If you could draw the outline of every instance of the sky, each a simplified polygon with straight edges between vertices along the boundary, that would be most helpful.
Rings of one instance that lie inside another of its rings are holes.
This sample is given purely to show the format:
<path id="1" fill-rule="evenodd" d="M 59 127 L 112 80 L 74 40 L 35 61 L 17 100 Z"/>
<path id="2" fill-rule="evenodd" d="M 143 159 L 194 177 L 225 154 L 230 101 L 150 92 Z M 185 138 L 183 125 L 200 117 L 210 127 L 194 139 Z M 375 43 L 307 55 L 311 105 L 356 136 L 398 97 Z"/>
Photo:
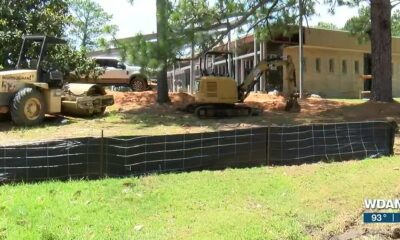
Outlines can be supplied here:
<path id="1" fill-rule="evenodd" d="M 156 14 L 156 8 L 155 4 L 156 0 L 134 0 L 134 5 L 130 4 L 128 0 L 94 0 L 100 4 L 105 11 L 113 15 L 112 23 L 118 26 L 119 30 L 117 36 L 119 38 L 134 36 L 138 33 L 146 34 L 156 32 L 156 22 L 155 18 Z M 320 21 L 332 23 L 339 27 L 343 27 L 346 21 L 353 16 L 357 15 L 357 8 L 340 7 L 336 9 L 336 14 L 334 17 L 328 13 L 328 6 L 321 4 L 317 4 L 316 12 L 320 15 L 309 20 L 309 26 L 314 26 Z"/>

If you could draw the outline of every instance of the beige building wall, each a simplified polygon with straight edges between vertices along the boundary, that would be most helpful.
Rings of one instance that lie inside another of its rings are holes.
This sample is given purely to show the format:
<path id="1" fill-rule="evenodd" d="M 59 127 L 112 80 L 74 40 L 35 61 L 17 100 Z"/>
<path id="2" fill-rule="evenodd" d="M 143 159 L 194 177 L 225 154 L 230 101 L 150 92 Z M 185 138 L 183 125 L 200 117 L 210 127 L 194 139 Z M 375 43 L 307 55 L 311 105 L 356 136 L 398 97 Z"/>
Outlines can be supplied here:
<path id="1" fill-rule="evenodd" d="M 393 67 L 392 70 L 392 84 L 393 97 L 400 97 L 400 54 L 394 53 L 392 56 Z"/>
<path id="2" fill-rule="evenodd" d="M 303 91 L 320 95 L 324 97 L 335 98 L 358 98 L 361 90 L 363 90 L 364 85 L 363 81 L 359 79 L 359 75 L 364 73 L 363 62 L 363 53 L 359 52 L 354 52 L 342 50 L 322 49 L 315 48 L 304 46 L 304 70 Z M 299 72 L 298 63 L 299 61 L 298 46 L 285 48 L 284 55 L 289 55 L 293 58 L 296 68 L 296 73 L 297 87 L 299 87 Z M 287 84 L 284 84 L 284 92 L 286 92 Z"/>
<path id="3" fill-rule="evenodd" d="M 318 94 L 324 97 L 331 98 L 359 98 L 361 92 L 364 88 L 364 82 L 359 77 L 364 71 L 364 54 L 370 52 L 370 43 L 363 44 L 359 44 L 356 38 L 352 37 L 346 32 L 317 29 L 305 29 L 304 62 L 304 72 L 303 91 L 306 92 Z M 393 93 L 395 97 L 400 97 L 400 38 L 393 38 L 392 54 L 393 62 Z M 297 89 L 299 86 L 299 57 L 298 45 L 284 48 L 283 54 L 292 56 L 296 69 Z M 287 93 L 287 83 L 284 83 L 284 92 Z"/>

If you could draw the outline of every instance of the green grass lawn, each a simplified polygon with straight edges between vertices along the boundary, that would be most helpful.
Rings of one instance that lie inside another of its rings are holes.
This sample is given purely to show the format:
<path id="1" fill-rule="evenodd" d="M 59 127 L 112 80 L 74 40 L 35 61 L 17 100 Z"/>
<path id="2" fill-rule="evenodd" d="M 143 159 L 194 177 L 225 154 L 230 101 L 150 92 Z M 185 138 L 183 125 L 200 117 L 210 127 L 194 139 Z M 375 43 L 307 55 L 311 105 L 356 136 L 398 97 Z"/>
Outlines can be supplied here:
<path id="1" fill-rule="evenodd" d="M 118 179 L 108 179 L 96 181 L 48 182 L 36 184 L 6 185 L 0 187 L 0 239 L 200 239 L 320 239 L 342 231 L 348 223 L 360 222 L 364 198 L 393 198 L 400 193 L 400 157 L 392 157 L 379 159 L 341 163 L 304 165 L 288 167 L 240 169 L 210 172 L 199 172 L 148 176 L 140 178 Z"/>

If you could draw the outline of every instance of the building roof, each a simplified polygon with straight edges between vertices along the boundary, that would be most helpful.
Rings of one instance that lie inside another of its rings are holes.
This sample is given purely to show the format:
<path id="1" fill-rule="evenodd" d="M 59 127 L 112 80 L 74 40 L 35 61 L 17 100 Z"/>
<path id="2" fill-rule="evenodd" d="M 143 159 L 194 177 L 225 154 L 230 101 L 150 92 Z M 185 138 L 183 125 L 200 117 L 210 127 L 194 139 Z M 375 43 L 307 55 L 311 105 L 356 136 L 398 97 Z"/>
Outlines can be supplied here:
<path id="1" fill-rule="evenodd" d="M 341 30 L 332 30 L 313 27 L 303 27 L 304 35 L 304 46 L 332 49 L 350 49 L 356 51 L 370 52 L 370 42 L 359 43 L 356 37 L 349 34 L 349 32 Z M 235 41 L 238 48 L 246 46 L 251 50 L 253 48 L 254 36 L 252 33 L 251 35 L 247 35 L 230 42 L 231 50 L 235 49 Z M 298 42 L 298 33 L 293 33 L 292 35 L 286 36 L 282 35 L 274 37 L 270 42 L 278 43 L 288 45 L 297 46 Z M 111 49 L 91 52 L 89 56 L 103 56 L 118 57 L 119 53 L 117 48 L 109 48 Z M 400 53 L 400 37 L 392 37 L 392 49 L 393 53 Z M 142 35 L 145 39 L 152 40 L 156 39 L 157 35 L 156 33 Z M 217 45 L 213 50 L 226 50 L 228 43 Z M 136 37 L 119 38 L 117 41 L 128 42 Z"/>

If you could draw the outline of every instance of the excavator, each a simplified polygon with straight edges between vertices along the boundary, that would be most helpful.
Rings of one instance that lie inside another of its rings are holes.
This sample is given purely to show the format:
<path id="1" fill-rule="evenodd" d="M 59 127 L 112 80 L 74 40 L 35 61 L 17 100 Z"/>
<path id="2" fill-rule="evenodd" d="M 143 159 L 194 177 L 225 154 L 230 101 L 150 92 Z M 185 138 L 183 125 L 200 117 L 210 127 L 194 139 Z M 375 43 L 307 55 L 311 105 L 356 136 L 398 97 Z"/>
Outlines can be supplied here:
<path id="1" fill-rule="evenodd" d="M 14 124 L 21 126 L 31 126 L 40 124 L 43 120 L 46 114 L 58 114 L 80 116 L 85 117 L 104 113 L 106 107 L 114 104 L 114 100 L 112 95 L 107 95 L 105 91 L 102 87 L 95 84 L 68 84 L 64 82 L 63 75 L 57 68 L 47 55 L 49 47 L 67 43 L 63 40 L 55 37 L 37 35 L 24 36 L 16 68 L 17 69 L 0 72 L 0 117 L 10 116 Z"/>
<path id="2" fill-rule="evenodd" d="M 262 74 L 270 70 L 271 66 L 286 66 L 288 76 L 295 76 L 294 67 L 293 62 L 280 57 L 261 61 L 254 67 L 241 84 L 237 85 L 234 78 L 233 63 L 233 55 L 229 52 L 208 51 L 200 60 L 200 68 L 201 76 L 197 84 L 197 90 L 194 103 L 187 105 L 183 111 L 193 113 L 200 118 L 208 118 L 227 117 L 259 115 L 259 110 L 248 106 L 243 103 L 255 86 L 259 81 Z M 292 93 L 286 103 L 285 111 L 300 111 L 300 106 L 297 101 L 298 95 Z M 229 70 L 221 74 L 215 71 L 213 60 L 222 58 L 225 63 L 225 69 Z M 210 65 L 210 59 L 212 60 Z"/>

